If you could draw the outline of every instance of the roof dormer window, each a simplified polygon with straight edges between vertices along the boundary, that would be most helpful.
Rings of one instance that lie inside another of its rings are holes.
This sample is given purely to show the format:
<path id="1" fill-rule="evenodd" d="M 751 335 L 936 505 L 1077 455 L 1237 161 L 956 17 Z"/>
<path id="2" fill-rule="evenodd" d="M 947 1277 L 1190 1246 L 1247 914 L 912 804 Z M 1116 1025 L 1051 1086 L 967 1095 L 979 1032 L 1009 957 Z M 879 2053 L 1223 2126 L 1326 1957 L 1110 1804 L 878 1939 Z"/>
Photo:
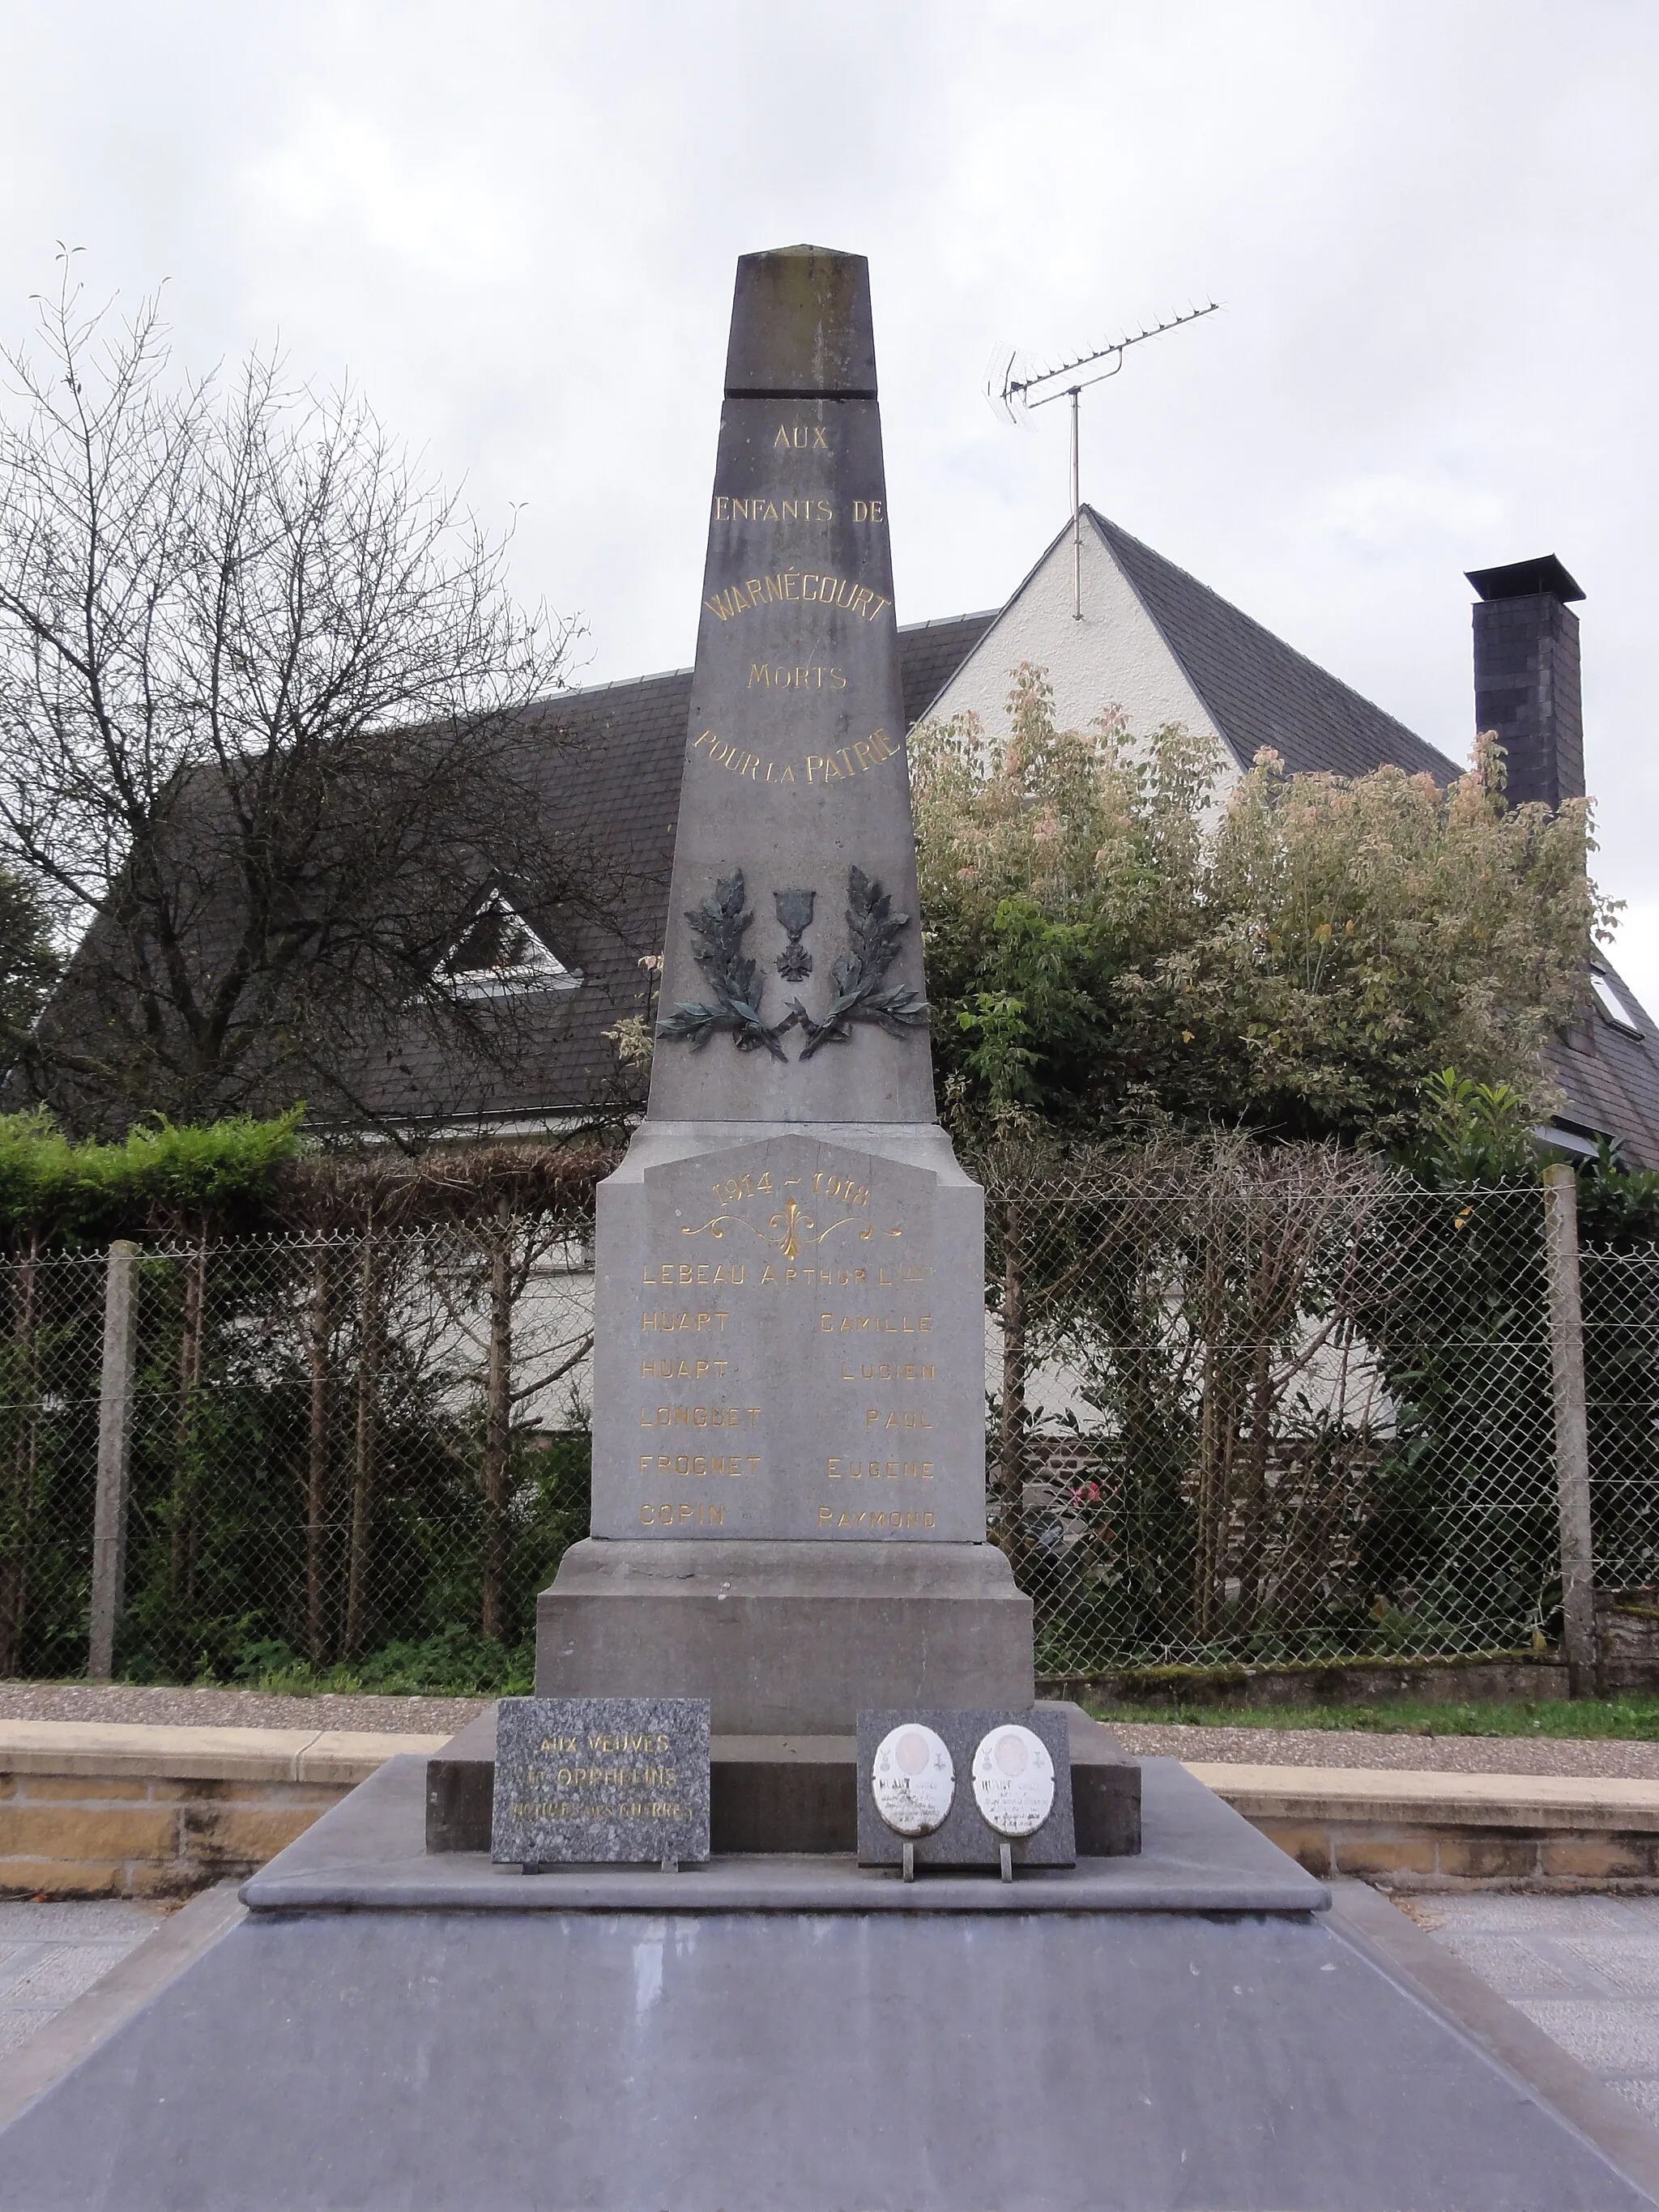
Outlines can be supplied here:
<path id="1" fill-rule="evenodd" d="M 1592 965 L 1591 973 L 1592 989 L 1603 1015 L 1613 1025 L 1632 1036 L 1640 1037 L 1643 1034 L 1642 1025 L 1633 1006 L 1622 988 L 1608 972 L 1598 966 Z"/>
<path id="2" fill-rule="evenodd" d="M 489 894 L 447 956 L 442 973 L 459 996 L 476 999 L 544 990 L 574 991 L 584 981 L 581 971 L 565 965 L 498 890 Z"/>

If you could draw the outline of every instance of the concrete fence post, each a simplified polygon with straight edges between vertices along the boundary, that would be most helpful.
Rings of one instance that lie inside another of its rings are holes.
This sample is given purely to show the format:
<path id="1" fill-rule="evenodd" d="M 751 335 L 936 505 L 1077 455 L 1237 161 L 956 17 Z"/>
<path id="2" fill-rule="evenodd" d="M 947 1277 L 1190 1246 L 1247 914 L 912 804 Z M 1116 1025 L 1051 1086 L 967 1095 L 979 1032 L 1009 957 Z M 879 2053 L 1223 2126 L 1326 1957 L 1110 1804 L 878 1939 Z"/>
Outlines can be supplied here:
<path id="1" fill-rule="evenodd" d="M 1592 1529 L 1583 1357 L 1583 1339 L 1575 1178 L 1571 1166 L 1559 1163 L 1546 1168 L 1544 1180 L 1545 1235 L 1555 1428 L 1555 1458 L 1564 1615 L 1563 1639 L 1572 1696 L 1591 1694 L 1595 1686 L 1596 1662 Z"/>
<path id="2" fill-rule="evenodd" d="M 112 1671 L 115 1634 L 123 1607 L 137 1332 L 137 1243 L 118 1239 L 107 1254 L 93 1554 L 88 1673 L 94 1680 L 109 1680 Z"/>

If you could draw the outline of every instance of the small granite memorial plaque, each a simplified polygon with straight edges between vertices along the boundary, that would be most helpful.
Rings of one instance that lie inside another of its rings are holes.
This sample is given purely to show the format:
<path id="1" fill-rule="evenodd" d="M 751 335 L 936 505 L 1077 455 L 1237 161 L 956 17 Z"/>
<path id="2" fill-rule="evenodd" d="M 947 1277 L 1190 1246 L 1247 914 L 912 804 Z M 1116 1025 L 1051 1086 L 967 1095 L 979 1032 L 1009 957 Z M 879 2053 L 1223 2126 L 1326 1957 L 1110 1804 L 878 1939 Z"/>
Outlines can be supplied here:
<path id="1" fill-rule="evenodd" d="M 498 1707 L 491 1846 L 493 1861 L 536 1869 L 568 1863 L 702 1861 L 709 1853 L 710 1704 L 697 1698 L 507 1698 Z"/>
<path id="2" fill-rule="evenodd" d="M 1006 1850 L 1011 1867 L 1069 1867 L 1076 1863 L 1068 1718 L 1056 1707 L 1019 1710 L 864 1711 L 858 1716 L 858 1858 L 865 1864 L 915 1866 L 1000 1866 Z M 913 1790 L 901 1784 L 907 1754 L 927 1792 L 927 1827 L 918 1820 Z M 943 1786 L 947 1771 L 955 1787 Z"/>

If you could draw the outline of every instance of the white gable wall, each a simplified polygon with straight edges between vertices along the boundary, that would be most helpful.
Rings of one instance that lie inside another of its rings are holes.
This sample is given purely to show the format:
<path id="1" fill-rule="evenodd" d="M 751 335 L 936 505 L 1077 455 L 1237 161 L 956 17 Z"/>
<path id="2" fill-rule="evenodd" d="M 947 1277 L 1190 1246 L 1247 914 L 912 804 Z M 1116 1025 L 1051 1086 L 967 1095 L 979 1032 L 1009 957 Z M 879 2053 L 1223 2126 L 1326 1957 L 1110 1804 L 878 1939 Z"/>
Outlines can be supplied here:
<path id="1" fill-rule="evenodd" d="M 1006 731 L 1006 708 L 1014 671 L 1024 661 L 1043 667 L 1053 686 L 1057 726 L 1085 729 L 1112 708 L 1121 708 L 1132 737 L 1172 724 L 1219 739 L 1204 707 L 1097 530 L 1085 514 L 1082 543 L 1082 620 L 1073 616 L 1072 533 L 1069 527 L 1053 545 L 948 684 L 931 713 L 943 720 L 971 710 L 991 737 Z M 1236 778 L 1231 756 L 1223 742 L 1223 792 Z"/>

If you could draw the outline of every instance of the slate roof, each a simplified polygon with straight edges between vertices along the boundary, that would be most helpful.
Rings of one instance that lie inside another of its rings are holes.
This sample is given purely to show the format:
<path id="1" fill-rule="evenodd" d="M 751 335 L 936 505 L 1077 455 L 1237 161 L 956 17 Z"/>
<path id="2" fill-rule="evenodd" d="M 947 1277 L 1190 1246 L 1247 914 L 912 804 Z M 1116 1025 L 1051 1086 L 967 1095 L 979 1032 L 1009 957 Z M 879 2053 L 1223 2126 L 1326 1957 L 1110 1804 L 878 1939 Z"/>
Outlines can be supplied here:
<path id="1" fill-rule="evenodd" d="M 1611 1021 L 1597 1005 L 1550 1054 L 1551 1066 L 1565 1101 L 1555 1121 L 1571 1133 L 1604 1134 L 1619 1138 L 1626 1164 L 1659 1170 L 1659 1029 L 1617 971 L 1603 957 L 1600 961 L 1641 1021 L 1643 1035 L 1636 1037 Z"/>
<path id="2" fill-rule="evenodd" d="M 661 950 L 693 673 L 684 669 L 560 694 L 526 719 L 526 762 L 542 797 L 548 836 L 605 855 L 615 864 L 611 879 L 596 886 L 589 910 L 538 901 L 534 885 L 514 885 L 513 896 L 525 919 L 566 966 L 583 971 L 581 988 L 509 1003 L 501 1018 L 516 1024 L 507 1067 L 459 1061 L 428 1039 L 411 1040 L 359 1075 L 354 1090 L 374 1113 L 407 1127 L 503 1126 L 638 1106 L 644 1085 L 621 1067 L 607 1031 L 623 1016 L 645 1012 L 647 978 L 639 958 Z M 906 725 L 917 720 L 994 618 L 988 611 L 900 628 L 899 646 Z"/>
<path id="3" fill-rule="evenodd" d="M 514 884 L 509 893 L 523 916 L 566 967 L 583 972 L 582 988 L 507 1001 L 501 1018 L 515 1024 L 505 1066 L 487 1065 L 422 1036 L 353 1073 L 355 1093 L 373 1115 L 413 1130 L 511 1129 L 638 1109 L 644 1082 L 621 1065 L 606 1030 L 647 1007 L 647 976 L 639 959 L 661 950 L 693 672 L 684 669 L 560 694 L 525 718 L 526 763 L 538 790 L 549 852 L 597 855 L 604 878 L 583 901 L 538 898 L 535 884 Z M 1291 772 L 1365 773 L 1389 763 L 1445 783 L 1461 771 L 1446 756 L 1105 517 L 1085 509 L 1221 735 L 1243 766 L 1265 745 L 1277 750 Z M 1633 1164 L 1659 1168 L 1659 1029 L 1618 978 L 1644 1030 L 1633 1037 L 1592 1006 L 1583 1024 L 1551 1054 L 1569 1130 L 1618 1134 Z M 989 611 L 901 628 L 899 643 L 906 726 L 921 720 L 998 617 Z"/>
<path id="4" fill-rule="evenodd" d="M 1297 652 L 1195 579 L 1091 507 L 1086 512 L 1240 765 L 1247 769 L 1264 746 L 1279 751 L 1291 774 L 1323 771 L 1357 776 L 1389 763 L 1413 774 L 1426 771 L 1443 786 L 1462 772 L 1456 764 L 1388 714 Z"/>

